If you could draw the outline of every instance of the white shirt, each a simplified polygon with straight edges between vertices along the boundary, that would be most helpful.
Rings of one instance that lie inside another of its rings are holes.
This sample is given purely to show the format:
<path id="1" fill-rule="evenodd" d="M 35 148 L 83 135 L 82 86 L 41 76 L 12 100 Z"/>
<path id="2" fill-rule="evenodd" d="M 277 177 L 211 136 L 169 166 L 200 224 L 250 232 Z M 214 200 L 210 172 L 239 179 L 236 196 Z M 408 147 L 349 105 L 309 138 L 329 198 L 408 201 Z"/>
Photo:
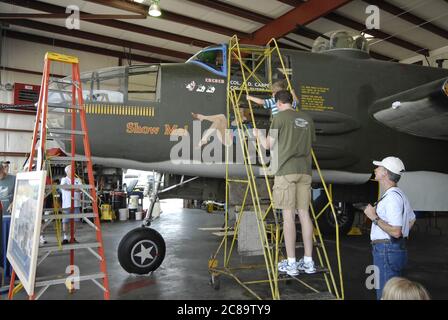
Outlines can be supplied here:
<path id="1" fill-rule="evenodd" d="M 377 204 L 376 211 L 380 219 L 392 226 L 397 227 L 402 227 L 402 237 L 409 237 L 409 222 L 415 219 L 415 215 L 407 197 L 398 187 L 392 187 L 387 190 Z M 370 238 L 371 236 L 371 240 L 390 239 L 390 236 L 378 226 L 372 223 Z"/>
<path id="2" fill-rule="evenodd" d="M 71 190 L 67 190 L 61 189 L 62 197 L 62 208 L 70 208 L 71 206 Z M 81 197 L 81 192 L 77 190 L 75 190 L 74 195 L 74 207 L 81 207 L 81 201 L 80 203 Z M 61 179 L 61 181 L 60 185 L 71 185 L 71 179 L 67 177 L 65 177 Z M 82 183 L 80 179 L 79 178 L 75 178 L 75 185 L 81 185 Z"/>

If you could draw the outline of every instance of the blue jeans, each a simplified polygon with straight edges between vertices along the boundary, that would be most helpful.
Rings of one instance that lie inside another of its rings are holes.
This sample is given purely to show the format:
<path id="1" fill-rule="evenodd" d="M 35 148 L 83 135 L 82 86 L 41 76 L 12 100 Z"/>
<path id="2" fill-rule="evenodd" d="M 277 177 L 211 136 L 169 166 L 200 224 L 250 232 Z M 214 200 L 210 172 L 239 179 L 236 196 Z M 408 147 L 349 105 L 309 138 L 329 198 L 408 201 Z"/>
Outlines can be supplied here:
<path id="1" fill-rule="evenodd" d="M 374 244 L 372 250 L 373 257 L 373 261 L 374 265 L 378 267 L 380 273 L 379 276 L 379 289 L 376 290 L 378 300 L 382 299 L 381 298 L 383 289 L 387 281 L 393 277 L 401 276 L 403 270 L 406 265 L 407 261 L 407 253 L 406 246 L 404 242 L 396 242 L 392 243 L 384 243 Z"/>
<path id="2" fill-rule="evenodd" d="M 79 207 L 74 207 L 74 209 L 73 214 L 77 214 L 81 213 L 81 208 Z M 64 208 L 62 209 L 64 214 L 71 214 L 71 208 Z M 62 223 L 67 224 L 65 223 L 69 223 L 71 219 L 69 218 L 64 218 L 63 220 L 62 218 Z M 80 220 L 78 219 L 74 219 L 75 222 Z"/>

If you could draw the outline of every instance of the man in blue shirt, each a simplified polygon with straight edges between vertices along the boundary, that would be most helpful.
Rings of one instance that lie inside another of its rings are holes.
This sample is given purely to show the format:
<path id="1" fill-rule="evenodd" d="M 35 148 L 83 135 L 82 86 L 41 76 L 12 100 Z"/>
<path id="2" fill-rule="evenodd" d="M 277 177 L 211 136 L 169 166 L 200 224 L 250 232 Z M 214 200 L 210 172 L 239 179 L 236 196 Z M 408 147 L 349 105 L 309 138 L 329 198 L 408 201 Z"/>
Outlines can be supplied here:
<path id="1" fill-rule="evenodd" d="M 279 80 L 275 82 L 274 82 L 272 86 L 272 98 L 267 99 L 263 99 L 249 95 L 246 96 L 246 99 L 264 107 L 266 109 L 272 110 L 271 111 L 271 115 L 274 116 L 279 112 L 275 98 L 275 94 L 280 91 L 287 90 L 288 85 L 286 81 L 287 80 Z M 293 96 L 293 100 L 292 109 L 297 109 L 298 99 L 293 89 L 292 88 L 291 92 Z"/>

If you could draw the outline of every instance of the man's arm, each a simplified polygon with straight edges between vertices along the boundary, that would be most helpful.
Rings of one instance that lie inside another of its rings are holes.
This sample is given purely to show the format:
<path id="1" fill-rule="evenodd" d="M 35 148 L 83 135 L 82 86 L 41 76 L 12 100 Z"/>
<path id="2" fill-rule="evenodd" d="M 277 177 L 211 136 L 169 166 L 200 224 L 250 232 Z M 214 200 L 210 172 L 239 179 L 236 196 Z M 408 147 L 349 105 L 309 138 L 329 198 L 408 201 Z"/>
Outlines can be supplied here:
<path id="1" fill-rule="evenodd" d="M 402 232 L 401 231 L 402 227 L 400 226 L 393 226 L 389 224 L 380 218 L 378 216 L 376 212 L 376 208 L 371 206 L 370 204 L 369 204 L 364 211 L 364 212 L 369 219 L 373 221 L 377 219 L 377 224 L 381 229 L 392 237 L 397 238 L 401 237 L 402 236 Z"/>
<path id="2" fill-rule="evenodd" d="M 297 106 L 297 105 L 299 101 L 299 100 L 296 94 L 294 89 L 291 89 L 291 93 L 293 97 L 293 100 L 296 104 L 296 108 Z"/>
<path id="3" fill-rule="evenodd" d="M 410 221 L 409 224 L 409 230 L 411 230 L 414 225 L 416 221 L 416 219 L 414 219 Z"/>
<path id="4" fill-rule="evenodd" d="M 381 219 L 380 218 L 377 222 L 377 224 L 380 228 L 391 236 L 395 238 L 400 238 L 402 235 L 401 228 L 402 230 L 401 226 L 399 227 L 392 226 L 387 223 Z"/>
<path id="5" fill-rule="evenodd" d="M 246 99 L 249 101 L 251 101 L 259 105 L 264 105 L 264 99 L 258 98 L 253 96 L 247 95 L 246 94 Z"/>

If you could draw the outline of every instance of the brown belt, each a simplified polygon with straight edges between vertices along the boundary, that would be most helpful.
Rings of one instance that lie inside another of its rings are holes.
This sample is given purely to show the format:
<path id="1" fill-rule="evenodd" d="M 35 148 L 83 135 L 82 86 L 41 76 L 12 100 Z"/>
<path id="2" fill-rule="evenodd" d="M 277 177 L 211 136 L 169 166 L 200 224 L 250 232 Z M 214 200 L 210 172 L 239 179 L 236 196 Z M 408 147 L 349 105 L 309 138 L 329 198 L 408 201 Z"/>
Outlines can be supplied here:
<path id="1" fill-rule="evenodd" d="M 408 238 L 399 238 L 394 240 L 388 239 L 379 239 L 371 241 L 372 246 L 374 244 L 391 243 L 403 242 Z"/>

